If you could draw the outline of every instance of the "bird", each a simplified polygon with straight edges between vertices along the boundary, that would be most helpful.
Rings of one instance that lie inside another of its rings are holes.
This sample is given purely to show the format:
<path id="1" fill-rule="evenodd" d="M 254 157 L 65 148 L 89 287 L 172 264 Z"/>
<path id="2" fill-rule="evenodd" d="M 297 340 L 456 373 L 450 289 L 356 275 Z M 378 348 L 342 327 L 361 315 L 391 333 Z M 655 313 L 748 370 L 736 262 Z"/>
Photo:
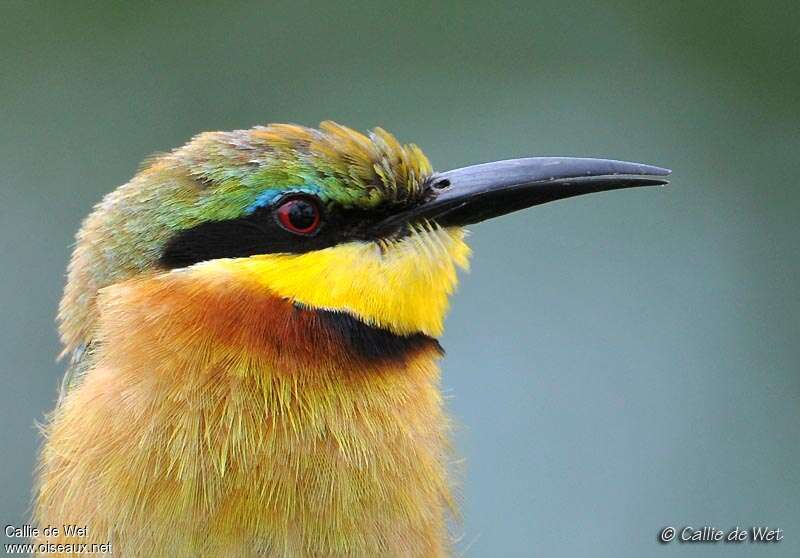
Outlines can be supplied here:
<path id="1" fill-rule="evenodd" d="M 200 133 L 179 149 L 149 158 L 130 181 L 103 197 L 78 231 L 57 316 L 64 356 L 72 356 L 54 409 L 46 418 L 36 476 L 33 516 L 40 532 L 37 549 L 79 554 L 80 545 L 107 545 L 117 556 L 269 556 L 292 557 L 360 556 L 437 557 L 454 553 L 453 521 L 458 515 L 450 437 L 452 426 L 441 392 L 441 337 L 450 298 L 470 257 L 465 226 L 543 203 L 606 190 L 667 184 L 668 169 L 616 160 L 564 157 L 533 157 L 496 161 L 436 173 L 419 146 L 401 143 L 381 127 L 363 133 L 327 120 L 315 128 L 292 124 L 270 124 L 243 130 Z"/>

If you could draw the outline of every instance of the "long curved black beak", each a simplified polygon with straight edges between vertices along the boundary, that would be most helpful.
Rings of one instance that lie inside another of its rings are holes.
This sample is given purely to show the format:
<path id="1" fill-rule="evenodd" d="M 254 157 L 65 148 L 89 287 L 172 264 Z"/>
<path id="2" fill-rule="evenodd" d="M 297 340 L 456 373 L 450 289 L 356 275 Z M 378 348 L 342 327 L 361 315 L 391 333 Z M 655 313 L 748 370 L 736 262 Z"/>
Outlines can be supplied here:
<path id="1" fill-rule="evenodd" d="M 574 196 L 610 190 L 643 186 L 664 185 L 668 183 L 663 177 L 670 174 L 671 170 L 649 165 L 612 160 L 586 158 L 536 157 L 500 161 L 470 166 L 433 175 L 428 182 L 428 196 L 424 201 L 379 221 L 376 232 L 390 232 L 407 223 L 430 220 L 442 226 L 468 225 L 536 205 Z"/>

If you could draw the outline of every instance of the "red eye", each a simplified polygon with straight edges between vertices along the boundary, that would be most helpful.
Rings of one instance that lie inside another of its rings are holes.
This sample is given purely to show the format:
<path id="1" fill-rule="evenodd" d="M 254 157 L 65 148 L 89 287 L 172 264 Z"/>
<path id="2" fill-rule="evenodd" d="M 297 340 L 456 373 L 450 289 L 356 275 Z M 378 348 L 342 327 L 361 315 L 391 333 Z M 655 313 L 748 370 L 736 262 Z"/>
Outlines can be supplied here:
<path id="1" fill-rule="evenodd" d="M 279 205 L 276 211 L 279 223 L 287 230 L 294 233 L 306 235 L 314 233 L 319 227 L 321 221 L 319 208 L 316 202 L 306 197 L 297 197 L 286 200 Z"/>

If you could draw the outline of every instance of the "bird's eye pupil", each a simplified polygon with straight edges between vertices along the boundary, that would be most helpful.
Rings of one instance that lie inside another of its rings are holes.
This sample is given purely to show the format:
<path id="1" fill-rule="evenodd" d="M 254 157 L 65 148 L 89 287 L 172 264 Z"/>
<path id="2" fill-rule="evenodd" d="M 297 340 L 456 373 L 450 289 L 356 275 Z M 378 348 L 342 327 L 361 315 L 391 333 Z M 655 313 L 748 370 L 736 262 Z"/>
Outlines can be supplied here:
<path id="1" fill-rule="evenodd" d="M 294 198 L 283 202 L 278 208 L 277 212 L 279 222 L 283 227 L 291 232 L 301 234 L 310 234 L 316 231 L 320 223 L 320 213 L 318 205 L 314 202 L 308 199 L 302 198 Z"/>
<path id="2" fill-rule="evenodd" d="M 297 201 L 292 203 L 289 210 L 289 218 L 293 226 L 299 229 L 306 229 L 312 226 L 316 219 L 316 213 L 314 208 L 309 203 L 302 201 Z"/>

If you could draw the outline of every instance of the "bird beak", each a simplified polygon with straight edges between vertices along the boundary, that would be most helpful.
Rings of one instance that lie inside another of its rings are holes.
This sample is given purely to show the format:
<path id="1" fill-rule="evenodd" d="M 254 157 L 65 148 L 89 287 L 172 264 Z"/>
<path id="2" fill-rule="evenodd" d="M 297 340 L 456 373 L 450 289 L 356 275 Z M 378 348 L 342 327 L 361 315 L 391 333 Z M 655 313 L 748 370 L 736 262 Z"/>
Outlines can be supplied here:
<path id="1" fill-rule="evenodd" d="M 461 168 L 433 175 L 428 181 L 428 196 L 424 201 L 386 218 L 378 223 L 378 231 L 384 233 L 396 230 L 404 224 L 430 220 L 442 226 L 461 226 L 475 223 L 533 206 L 569 197 L 610 190 L 643 186 L 666 185 L 667 181 L 661 178 L 670 174 L 671 170 L 649 165 L 612 160 L 585 158 L 538 157 L 498 161 Z"/>

